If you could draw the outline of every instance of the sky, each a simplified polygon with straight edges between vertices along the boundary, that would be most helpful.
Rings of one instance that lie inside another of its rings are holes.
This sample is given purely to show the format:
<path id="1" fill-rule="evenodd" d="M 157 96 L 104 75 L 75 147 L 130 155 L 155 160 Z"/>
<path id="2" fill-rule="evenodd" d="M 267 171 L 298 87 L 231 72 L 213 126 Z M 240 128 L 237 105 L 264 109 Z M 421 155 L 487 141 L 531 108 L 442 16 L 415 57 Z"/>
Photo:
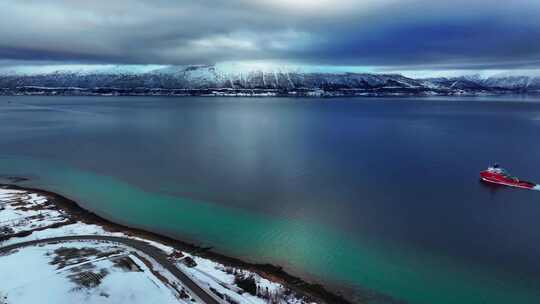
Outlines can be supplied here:
<path id="1" fill-rule="evenodd" d="M 185 1 L 179 0 L 95 0 L 91 1 L 65 0 L 1 0 L 0 5 L 0 67 L 88 65 L 178 65 L 213 64 L 232 62 L 274 65 L 307 66 L 327 70 L 343 70 L 377 72 L 400 72 L 419 75 L 499 71 L 539 70 L 540 63 L 540 0 L 497 1 L 493 0 L 247 0 L 214 1 L 210 0 Z"/>

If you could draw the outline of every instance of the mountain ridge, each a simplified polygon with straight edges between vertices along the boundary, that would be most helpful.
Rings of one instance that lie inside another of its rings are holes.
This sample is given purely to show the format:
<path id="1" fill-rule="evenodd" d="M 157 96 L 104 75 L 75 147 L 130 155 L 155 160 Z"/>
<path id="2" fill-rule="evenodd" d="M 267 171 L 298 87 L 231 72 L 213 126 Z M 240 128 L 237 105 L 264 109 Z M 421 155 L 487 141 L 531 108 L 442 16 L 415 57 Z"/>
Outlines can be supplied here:
<path id="1" fill-rule="evenodd" d="M 222 69 L 214 65 L 192 65 L 190 66 L 160 66 L 143 68 L 137 67 L 109 66 L 102 69 L 88 70 L 58 70 L 29 73 L 0 72 L 0 94 L 9 95 L 147 95 L 228 95 L 241 96 L 245 95 L 347 96 L 424 95 L 483 95 L 515 93 L 520 94 L 533 94 L 540 93 L 540 76 L 501 75 L 488 77 L 470 76 L 427 78 L 412 78 L 397 74 L 385 74 L 342 72 L 324 72 L 316 71 L 306 72 L 296 69 L 256 69 L 239 71 Z"/>

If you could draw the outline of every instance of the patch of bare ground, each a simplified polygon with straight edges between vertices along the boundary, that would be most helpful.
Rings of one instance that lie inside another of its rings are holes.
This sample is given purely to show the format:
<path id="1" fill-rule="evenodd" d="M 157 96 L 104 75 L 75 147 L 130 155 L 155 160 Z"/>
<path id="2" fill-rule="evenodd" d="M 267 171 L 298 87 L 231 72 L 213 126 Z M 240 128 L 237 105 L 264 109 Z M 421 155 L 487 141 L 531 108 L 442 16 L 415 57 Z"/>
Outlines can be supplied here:
<path id="1" fill-rule="evenodd" d="M 78 268 L 74 268 L 69 271 L 73 272 L 67 276 L 71 282 L 75 283 L 77 286 L 72 289 L 72 291 L 78 291 L 84 288 L 89 289 L 99 286 L 102 281 L 109 273 L 107 269 L 100 269 L 99 271 L 87 270 L 83 270 L 80 268 L 85 268 L 87 269 L 92 267 L 91 264 L 85 264 Z"/>
<path id="2" fill-rule="evenodd" d="M 144 271 L 129 257 L 127 256 L 125 257 L 118 258 L 112 260 L 114 267 L 118 268 L 126 272 L 140 272 Z"/>
<path id="3" fill-rule="evenodd" d="M 56 266 L 58 270 L 65 268 L 65 267 L 79 264 L 91 261 L 91 260 L 100 259 L 105 257 L 109 257 L 120 253 L 124 250 L 117 249 L 106 251 L 97 250 L 97 249 L 89 247 L 80 248 L 64 247 L 60 247 L 54 251 L 54 255 L 55 255 L 49 263 Z"/>

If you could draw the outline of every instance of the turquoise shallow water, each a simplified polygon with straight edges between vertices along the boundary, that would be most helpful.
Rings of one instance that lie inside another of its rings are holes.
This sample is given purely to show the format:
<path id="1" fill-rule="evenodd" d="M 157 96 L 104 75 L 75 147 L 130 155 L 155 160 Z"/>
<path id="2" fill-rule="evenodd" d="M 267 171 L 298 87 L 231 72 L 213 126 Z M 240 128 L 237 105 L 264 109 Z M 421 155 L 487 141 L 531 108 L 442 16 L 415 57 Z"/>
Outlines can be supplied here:
<path id="1" fill-rule="evenodd" d="M 5 175 L 34 177 L 28 185 L 52 190 L 82 202 L 104 216 L 118 221 L 185 239 L 202 241 L 206 244 L 216 246 L 217 250 L 235 256 L 247 258 L 251 255 L 255 261 L 268 261 L 284 264 L 295 273 L 307 274 L 320 280 L 371 289 L 414 303 L 540 303 L 540 290 L 534 278 L 476 267 L 471 268 L 466 264 L 451 258 L 432 255 L 396 245 L 377 243 L 367 238 L 362 243 L 350 241 L 346 235 L 330 228 L 299 220 L 295 221 L 266 216 L 236 208 L 227 208 L 217 204 L 148 192 L 117 179 L 77 169 L 58 162 L 24 157 L 0 156 L 0 169 Z"/>
<path id="2" fill-rule="evenodd" d="M 540 303 L 540 192 L 493 188 L 479 183 L 478 172 L 491 162 L 497 161 L 521 178 L 540 181 L 540 142 L 537 137 L 540 126 L 540 104 L 533 99 L 510 98 L 398 99 L 179 98 L 131 97 L 0 97 L 0 175 L 31 176 L 28 185 L 58 192 L 80 202 L 83 206 L 112 220 L 214 247 L 219 252 L 257 262 L 269 262 L 281 265 L 293 273 L 317 280 L 335 288 L 352 289 L 357 294 L 368 289 L 414 303 Z"/>

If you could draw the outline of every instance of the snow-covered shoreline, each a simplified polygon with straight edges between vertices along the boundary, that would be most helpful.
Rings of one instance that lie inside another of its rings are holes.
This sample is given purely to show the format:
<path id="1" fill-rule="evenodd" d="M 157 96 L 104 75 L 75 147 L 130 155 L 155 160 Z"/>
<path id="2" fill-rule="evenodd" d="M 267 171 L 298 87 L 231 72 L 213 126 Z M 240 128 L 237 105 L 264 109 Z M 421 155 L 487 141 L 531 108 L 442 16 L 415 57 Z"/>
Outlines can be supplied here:
<path id="1" fill-rule="evenodd" d="M 193 252 L 166 242 L 150 233 L 146 234 L 137 230 L 110 223 L 105 220 L 100 222 L 94 214 L 88 212 L 88 217 L 83 216 L 85 211 L 73 202 L 49 192 L 33 189 L 26 189 L 13 186 L 0 186 L 0 220 L 3 224 L 0 233 L 0 247 L 28 241 L 65 236 L 88 235 L 121 237 L 143 241 L 167 254 L 169 260 L 200 285 L 204 287 L 226 303 L 298 303 L 331 302 L 335 301 L 315 297 L 293 287 L 287 286 L 286 280 L 274 281 L 265 278 L 265 271 L 243 268 L 239 265 L 227 265 L 215 260 L 199 256 Z M 78 210 L 71 210 L 65 206 L 71 202 L 73 208 Z M 341 298 L 324 291 L 326 293 L 344 302 Z M 274 274 L 268 274 L 273 278 L 279 277 Z"/>

